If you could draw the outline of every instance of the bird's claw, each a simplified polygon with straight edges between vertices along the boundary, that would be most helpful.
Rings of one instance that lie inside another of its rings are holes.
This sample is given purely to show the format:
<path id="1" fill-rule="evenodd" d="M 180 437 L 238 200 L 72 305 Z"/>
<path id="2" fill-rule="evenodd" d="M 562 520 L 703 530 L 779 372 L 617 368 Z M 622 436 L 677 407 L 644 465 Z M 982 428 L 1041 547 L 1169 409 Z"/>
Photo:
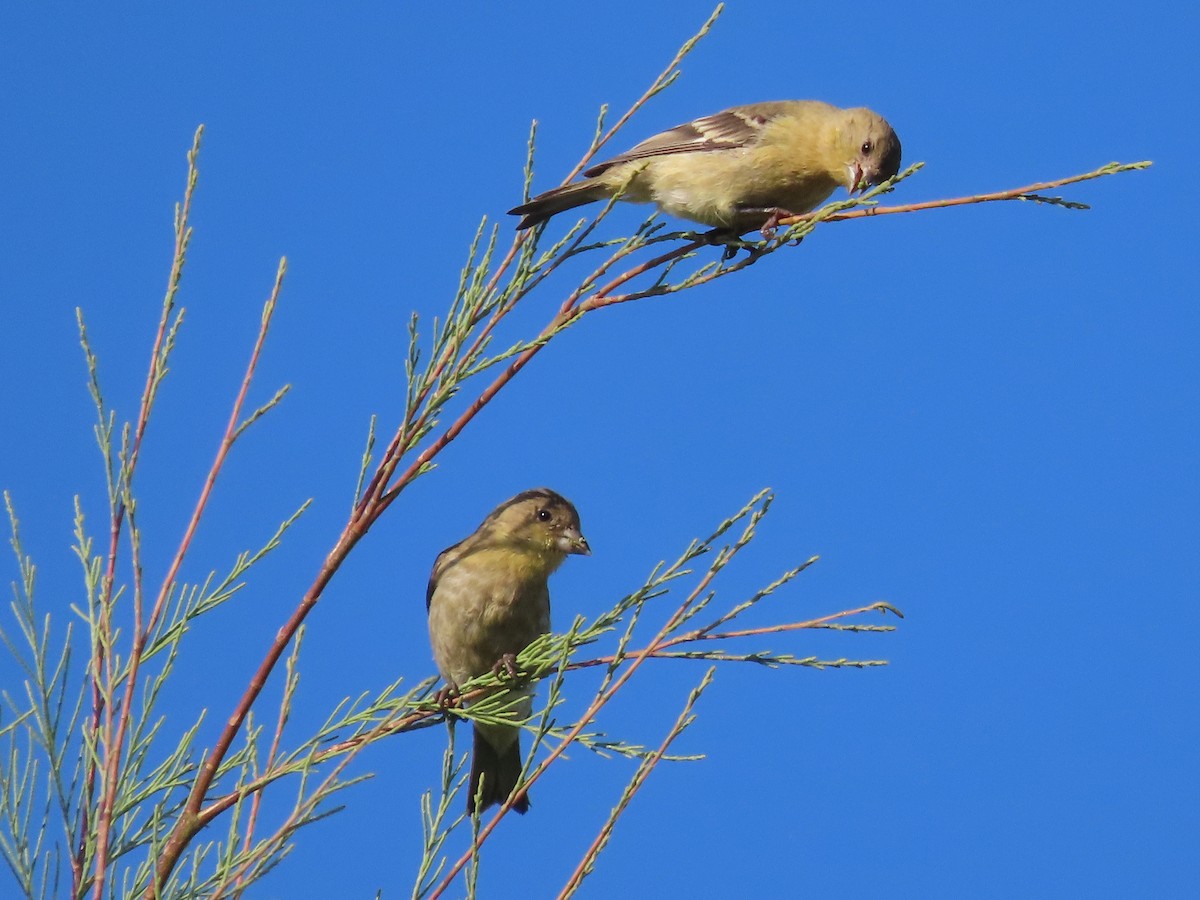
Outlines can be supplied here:
<path id="1" fill-rule="evenodd" d="M 498 679 L 503 671 L 510 679 L 515 680 L 519 677 L 519 671 L 516 665 L 516 658 L 514 654 L 505 652 L 493 666 L 492 672 Z"/>
<path id="2" fill-rule="evenodd" d="M 437 691 L 434 697 L 435 703 L 441 708 L 446 709 L 457 704 L 460 693 L 456 684 L 448 683 Z"/>
<path id="3" fill-rule="evenodd" d="M 742 240 L 738 232 L 726 227 L 717 227 L 699 236 L 707 243 L 714 246 L 721 246 L 723 250 L 721 259 L 722 263 L 728 262 L 736 257 L 739 251 L 745 249 L 753 256 L 758 249 L 755 244 Z"/>
<path id="4" fill-rule="evenodd" d="M 777 207 L 769 210 L 769 215 L 767 219 L 761 227 L 760 232 L 765 240 L 769 240 L 773 238 L 779 226 L 782 219 L 794 216 L 795 214 L 787 210 Z"/>

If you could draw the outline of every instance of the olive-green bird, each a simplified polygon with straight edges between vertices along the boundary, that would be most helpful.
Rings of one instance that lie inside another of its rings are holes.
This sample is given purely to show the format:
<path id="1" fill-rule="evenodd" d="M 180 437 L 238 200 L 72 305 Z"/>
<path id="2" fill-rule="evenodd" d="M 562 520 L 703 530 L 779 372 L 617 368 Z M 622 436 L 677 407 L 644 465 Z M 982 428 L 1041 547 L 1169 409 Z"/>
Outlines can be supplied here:
<path id="1" fill-rule="evenodd" d="M 760 102 L 736 107 L 675 127 L 647 139 L 626 152 L 584 171 L 585 180 L 552 189 L 509 211 L 523 217 L 517 228 L 528 229 L 563 211 L 620 194 L 619 200 L 654 204 L 664 212 L 705 225 L 745 232 L 758 227 L 769 233 L 781 218 L 812 211 L 842 185 L 852 194 L 889 179 L 900 170 L 901 142 L 887 121 L 867 108 L 842 109 L 817 100 Z"/>
<path id="2" fill-rule="evenodd" d="M 590 555 L 590 547 L 581 532 L 579 517 L 574 505 L 552 490 L 540 488 L 520 493 L 493 510 L 469 537 L 443 551 L 436 559 L 427 589 L 428 622 L 434 658 L 449 692 L 456 692 L 460 684 L 489 671 L 516 673 L 515 656 L 551 627 L 548 578 L 570 554 Z M 522 768 L 518 726 L 475 723 L 472 765 L 468 787 L 467 811 L 473 815 L 482 780 L 479 811 L 507 800 L 517 785 Z M 533 687 L 529 685 L 512 689 L 521 697 L 515 714 L 527 718 L 532 712 Z M 529 807 L 529 798 L 524 792 L 513 801 L 512 808 L 523 815 Z"/>

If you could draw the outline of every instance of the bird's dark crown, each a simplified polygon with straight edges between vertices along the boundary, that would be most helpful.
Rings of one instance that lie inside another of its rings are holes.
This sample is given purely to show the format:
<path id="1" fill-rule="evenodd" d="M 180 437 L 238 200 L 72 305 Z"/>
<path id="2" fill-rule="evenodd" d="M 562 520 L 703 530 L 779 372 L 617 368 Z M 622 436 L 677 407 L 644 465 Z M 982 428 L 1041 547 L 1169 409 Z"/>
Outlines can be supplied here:
<path id="1" fill-rule="evenodd" d="M 531 505 L 531 511 L 544 509 L 557 514 L 555 518 L 563 517 L 578 528 L 579 516 L 573 505 L 558 493 L 548 488 L 541 487 L 524 491 L 504 502 L 489 514 L 481 525 L 482 530 L 499 519 L 509 510 L 515 507 L 527 504 Z"/>

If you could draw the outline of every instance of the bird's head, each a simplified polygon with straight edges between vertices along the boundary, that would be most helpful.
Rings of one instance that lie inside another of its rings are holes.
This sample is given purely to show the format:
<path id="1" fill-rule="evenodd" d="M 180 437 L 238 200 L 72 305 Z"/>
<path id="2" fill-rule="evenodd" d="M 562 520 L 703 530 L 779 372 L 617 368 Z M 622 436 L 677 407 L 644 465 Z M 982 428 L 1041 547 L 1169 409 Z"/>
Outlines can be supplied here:
<path id="1" fill-rule="evenodd" d="M 887 121 L 869 109 L 857 108 L 845 111 L 845 119 L 839 132 L 840 142 L 847 157 L 845 185 L 850 193 L 854 194 L 881 183 L 898 174 L 901 162 L 901 144 L 898 137 Z"/>
<path id="2" fill-rule="evenodd" d="M 575 554 L 590 555 L 590 546 L 581 531 L 579 516 L 574 506 L 559 494 L 547 488 L 538 488 L 521 493 L 502 504 L 484 522 L 480 529 L 489 533 L 492 538 L 519 545 L 539 554 Z"/>

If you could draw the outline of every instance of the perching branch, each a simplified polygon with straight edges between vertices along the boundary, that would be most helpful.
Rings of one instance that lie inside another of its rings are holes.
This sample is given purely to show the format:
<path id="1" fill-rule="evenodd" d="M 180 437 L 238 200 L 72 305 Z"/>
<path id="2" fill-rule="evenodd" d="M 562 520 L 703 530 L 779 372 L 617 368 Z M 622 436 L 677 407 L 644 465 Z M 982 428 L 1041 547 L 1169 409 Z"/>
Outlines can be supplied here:
<path id="1" fill-rule="evenodd" d="M 885 207 L 874 207 L 831 215 L 826 221 L 841 221 L 872 216 L 913 212 L 998 201 L 1027 201 L 1077 210 L 1091 209 L 1089 205 L 1056 197 L 1041 196 L 1040 192 L 1115 174 L 1146 169 L 1152 166 L 1152 160 L 1124 164 L 1113 162 L 1090 172 L 1016 188 L 989 193 Z M 784 225 L 803 220 L 804 215 L 781 221 Z M 899 177 L 907 176 L 908 172 Z"/>

